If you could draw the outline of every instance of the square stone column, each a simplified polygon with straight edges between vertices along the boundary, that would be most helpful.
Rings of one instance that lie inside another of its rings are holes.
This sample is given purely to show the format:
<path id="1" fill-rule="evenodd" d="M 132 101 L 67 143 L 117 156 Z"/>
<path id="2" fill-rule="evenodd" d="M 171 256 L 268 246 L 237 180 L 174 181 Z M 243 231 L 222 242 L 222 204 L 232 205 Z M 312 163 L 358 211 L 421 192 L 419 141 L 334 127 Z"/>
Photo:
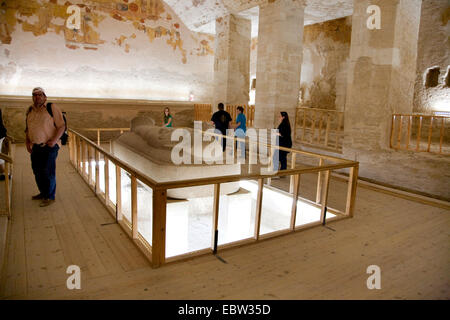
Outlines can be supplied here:
<path id="1" fill-rule="evenodd" d="M 222 102 L 225 104 L 248 104 L 249 100 L 250 80 L 250 60 L 251 38 L 251 21 L 247 19 L 237 17 L 231 14 L 225 17 L 217 18 L 216 23 L 215 54 L 214 73 L 214 91 L 213 112 L 216 111 L 217 103 Z"/>
<path id="2" fill-rule="evenodd" d="M 295 120 L 295 114 L 298 103 L 300 84 L 300 79 L 303 49 L 304 5 L 303 0 L 269 0 L 266 4 L 260 5 L 259 19 L 257 59 L 256 84 L 255 113 L 255 128 L 273 128 L 278 126 L 279 111 L 287 111 L 292 125 Z"/>
<path id="3" fill-rule="evenodd" d="M 413 106 L 415 73 L 417 60 L 417 53 L 418 33 L 420 21 L 421 0 L 354 0 L 354 12 L 352 22 L 352 35 L 347 87 L 347 97 L 345 109 L 345 121 L 344 156 L 356 160 L 358 155 L 365 152 L 385 150 L 389 148 L 391 117 L 394 112 L 408 113 L 412 112 Z M 369 29 L 367 23 L 372 14 L 367 12 L 370 5 L 377 5 L 380 9 L 381 29 Z"/>

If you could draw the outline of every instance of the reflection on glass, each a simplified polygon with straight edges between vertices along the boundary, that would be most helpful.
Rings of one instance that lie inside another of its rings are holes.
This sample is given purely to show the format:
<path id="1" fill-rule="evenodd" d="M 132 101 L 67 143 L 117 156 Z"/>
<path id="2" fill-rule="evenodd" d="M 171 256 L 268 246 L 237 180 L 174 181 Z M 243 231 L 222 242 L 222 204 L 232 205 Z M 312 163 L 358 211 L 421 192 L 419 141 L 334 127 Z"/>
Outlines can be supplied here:
<path id="1" fill-rule="evenodd" d="M 284 192 L 280 191 L 264 186 L 262 201 L 261 221 L 260 230 L 260 235 L 290 228 L 290 223 L 292 208 L 292 196 Z"/>
<path id="2" fill-rule="evenodd" d="M 138 231 L 145 239 L 152 246 L 152 230 L 153 208 L 153 193 L 152 189 L 138 180 L 137 181 L 137 204 L 138 226 Z"/>
<path id="3" fill-rule="evenodd" d="M 120 168 L 121 176 L 121 195 L 122 213 L 125 218 L 130 222 L 131 222 L 131 176 L 125 170 L 121 169 Z"/>
<path id="4" fill-rule="evenodd" d="M 240 188 L 238 192 L 227 195 L 221 195 L 219 203 L 218 238 L 218 245 L 228 243 L 253 237 L 254 233 L 254 228 L 256 208 L 257 190 L 257 183 L 250 181 L 239 181 Z"/>
<path id="5" fill-rule="evenodd" d="M 91 179 L 90 183 L 93 185 L 95 185 L 96 179 L 95 169 L 96 167 L 96 163 L 95 159 L 91 159 L 90 163 L 91 167 Z"/>
<path id="6" fill-rule="evenodd" d="M 111 201 L 115 206 L 116 202 L 116 167 L 114 163 L 109 160 L 108 159 L 109 163 L 108 165 L 109 177 L 109 197 Z"/>
<path id="7" fill-rule="evenodd" d="M 297 202 L 297 207 L 296 220 L 295 225 L 298 226 L 304 225 L 306 224 L 320 221 L 321 212 L 320 208 L 309 203 L 307 201 L 303 201 L 299 199 Z M 329 212 L 327 212 L 326 217 L 328 219 L 335 216 L 335 215 Z"/>
<path id="8" fill-rule="evenodd" d="M 87 144 L 84 144 L 84 146 L 83 150 L 86 157 L 87 161 L 84 162 L 84 170 L 85 174 L 88 174 L 89 171 L 87 170 L 89 169 L 88 166 L 89 157 L 88 153 L 88 149 Z"/>
<path id="9" fill-rule="evenodd" d="M 101 192 L 105 192 L 105 176 L 104 171 L 105 163 L 103 159 L 101 159 L 98 164 L 99 166 L 99 187 Z"/>
<path id="10" fill-rule="evenodd" d="M 170 257 L 186 253 L 211 247 L 212 231 L 213 203 L 213 197 L 204 197 L 182 200 L 172 199 L 168 198 L 167 203 L 166 230 L 166 257 Z M 212 184 L 210 187 L 213 188 Z"/>

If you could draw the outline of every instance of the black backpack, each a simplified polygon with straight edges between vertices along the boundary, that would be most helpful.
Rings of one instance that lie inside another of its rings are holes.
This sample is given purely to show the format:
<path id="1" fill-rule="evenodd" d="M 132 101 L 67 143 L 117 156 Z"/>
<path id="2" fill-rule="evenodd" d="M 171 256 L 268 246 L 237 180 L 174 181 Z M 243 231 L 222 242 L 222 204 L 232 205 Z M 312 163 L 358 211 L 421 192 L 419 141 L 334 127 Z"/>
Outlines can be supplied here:
<path id="1" fill-rule="evenodd" d="M 65 125 L 65 128 L 64 132 L 60 138 L 61 140 L 61 144 L 66 146 L 68 138 L 67 123 L 65 112 L 62 112 L 63 117 Z M 46 107 L 48 112 L 53 119 L 53 114 L 51 106 L 52 104 L 53 103 L 49 102 Z M 32 106 L 30 106 L 27 112 L 26 116 L 28 116 L 29 112 L 32 110 Z"/>
<path id="2" fill-rule="evenodd" d="M 0 139 L 6 137 L 7 135 L 7 130 L 3 124 L 2 115 L 2 111 L 0 108 Z"/>

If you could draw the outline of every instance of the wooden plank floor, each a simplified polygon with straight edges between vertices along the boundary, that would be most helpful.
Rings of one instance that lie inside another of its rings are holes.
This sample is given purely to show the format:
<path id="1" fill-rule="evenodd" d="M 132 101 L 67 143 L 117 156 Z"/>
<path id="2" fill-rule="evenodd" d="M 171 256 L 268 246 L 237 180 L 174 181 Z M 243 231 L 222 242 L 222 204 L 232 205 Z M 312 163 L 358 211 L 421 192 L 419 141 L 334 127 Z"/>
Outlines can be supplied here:
<path id="1" fill-rule="evenodd" d="M 211 254 L 190 260 L 169 264 L 158 269 L 152 269 L 145 258 L 116 224 L 101 225 L 114 220 L 68 162 L 68 150 L 64 147 L 57 160 L 57 202 L 51 206 L 42 209 L 30 197 L 37 192 L 25 147 L 17 146 L 15 158 L 13 196 L 13 216 L 7 250 L 6 266 L 0 282 L 0 297 L 4 299 L 450 299 L 450 211 L 359 187 L 354 218 L 264 241 L 243 247 L 219 251 L 219 256 L 228 263 L 224 263 Z M 366 285 L 367 277 L 366 270 L 369 265 L 378 265 L 381 269 L 381 290 L 369 290 Z M 68 290 L 66 268 L 73 264 L 81 267 L 81 290 Z M 345 202 L 345 184 L 333 181 L 330 192 L 336 202 Z M 310 188 L 302 182 L 301 187 L 305 193 L 314 194 L 315 184 Z M 287 178 L 273 183 L 288 183 Z"/>

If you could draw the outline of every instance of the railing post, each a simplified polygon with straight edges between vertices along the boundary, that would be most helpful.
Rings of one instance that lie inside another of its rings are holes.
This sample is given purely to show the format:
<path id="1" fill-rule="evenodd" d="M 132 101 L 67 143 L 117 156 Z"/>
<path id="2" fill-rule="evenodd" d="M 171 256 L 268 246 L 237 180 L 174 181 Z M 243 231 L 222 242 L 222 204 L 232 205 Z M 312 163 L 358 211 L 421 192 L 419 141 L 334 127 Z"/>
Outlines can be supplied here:
<path id="1" fill-rule="evenodd" d="M 310 143 L 313 144 L 315 132 L 316 113 L 316 111 L 312 111 L 313 115 L 312 121 L 311 124 L 311 132 Z"/>
<path id="2" fill-rule="evenodd" d="M 354 210 L 355 204 L 356 194 L 358 175 L 359 166 L 357 165 L 350 169 L 349 176 L 347 195 L 346 205 L 346 209 L 345 214 L 350 217 L 354 217 Z"/>
<path id="3" fill-rule="evenodd" d="M 411 134 L 412 118 L 411 114 L 409 117 L 408 115 L 408 126 L 407 139 L 407 143 L 406 150 L 410 150 L 409 149 Z"/>
<path id="4" fill-rule="evenodd" d="M 323 117 L 323 113 L 324 115 L 323 111 L 319 111 L 319 118 L 320 116 L 319 124 L 318 133 L 317 144 L 320 145 L 321 137 L 322 133 Z"/>
<path id="5" fill-rule="evenodd" d="M 166 213 L 167 193 L 165 189 L 153 189 L 153 222 L 152 245 L 152 267 L 156 268 L 165 263 L 166 234 Z"/>
<path id="6" fill-rule="evenodd" d="M 91 158 L 92 154 L 91 153 L 91 149 L 89 144 L 85 144 L 87 145 L 87 149 L 88 165 L 88 185 L 91 185 L 92 173 L 92 169 Z"/>
<path id="7" fill-rule="evenodd" d="M 219 211 L 220 191 L 220 184 L 214 184 L 214 188 L 213 217 L 213 221 L 212 228 L 213 226 L 212 235 L 212 241 L 211 246 L 212 250 L 215 255 L 217 251 L 218 235 L 218 227 Z"/>
<path id="8" fill-rule="evenodd" d="M 138 215 L 137 208 L 137 180 L 135 175 L 131 175 L 131 208 L 132 236 L 133 240 L 138 238 L 138 218 L 137 213 Z"/>
<path id="9" fill-rule="evenodd" d="M 101 192 L 100 187 L 99 177 L 100 172 L 99 169 L 100 155 L 98 150 L 97 149 L 93 150 L 95 151 L 95 193 L 98 194 Z"/>
<path id="10" fill-rule="evenodd" d="M 325 147 L 328 147 L 329 135 L 331 122 L 331 118 L 330 113 L 327 113 L 327 121 L 325 137 L 325 141 L 324 143 Z"/>
<path id="11" fill-rule="evenodd" d="M 323 193 L 321 201 L 321 216 L 320 220 L 321 220 L 323 225 L 325 225 L 326 221 L 326 215 L 328 199 L 328 195 L 330 178 L 330 170 L 326 170 L 328 171 L 325 171 L 325 175 Z"/>
<path id="12" fill-rule="evenodd" d="M 341 135 L 341 129 L 343 118 L 343 112 L 340 112 L 338 115 L 338 127 L 336 131 L 336 142 L 335 149 L 338 150 L 339 146 L 339 138 Z"/>
<path id="13" fill-rule="evenodd" d="M 86 173 L 86 157 L 85 144 L 84 140 L 80 138 L 81 158 L 80 166 L 81 170 L 82 177 L 85 177 Z"/>
<path id="14" fill-rule="evenodd" d="M 71 132 L 72 138 L 71 142 L 72 144 L 72 151 L 73 149 L 72 156 L 72 163 L 74 167 L 77 167 L 77 159 L 79 150 L 78 152 L 77 148 L 76 135 L 75 135 L 72 133 Z"/>
<path id="15" fill-rule="evenodd" d="M 430 151 L 432 136 L 433 123 L 434 117 L 431 117 L 430 120 L 430 124 L 428 136 L 428 143 L 427 152 L 431 152 Z"/>
<path id="16" fill-rule="evenodd" d="M 392 115 L 391 129 L 390 142 L 390 148 L 393 148 L 393 143 L 394 133 L 395 125 L 396 115 Z"/>
<path id="17" fill-rule="evenodd" d="M 104 170 L 105 188 L 105 204 L 108 205 L 109 197 L 109 160 L 105 154 L 104 156 Z"/>
<path id="18" fill-rule="evenodd" d="M 262 203 L 263 191 L 264 183 L 264 179 L 258 179 L 258 191 L 256 204 L 255 223 L 254 239 L 258 240 L 259 238 L 261 219 Z"/>
<path id="19" fill-rule="evenodd" d="M 444 135 L 444 118 L 442 118 L 441 121 L 440 139 L 440 142 L 439 153 L 442 154 L 442 147 Z"/>
<path id="20" fill-rule="evenodd" d="M 400 149 L 401 149 L 401 145 L 402 131 L 403 117 L 401 114 L 399 117 L 400 122 L 399 125 L 397 140 L 397 148 Z"/>
<path id="21" fill-rule="evenodd" d="M 73 162 L 73 152 L 72 139 L 73 137 L 71 133 L 69 133 L 68 141 L 69 155 L 69 160 L 72 164 Z"/>
<path id="22" fill-rule="evenodd" d="M 292 156 L 291 157 L 291 169 L 295 169 L 296 163 L 296 157 L 297 153 L 293 152 L 293 154 L 291 151 Z M 290 178 L 290 188 L 289 192 L 292 193 L 294 192 L 294 187 L 295 183 L 294 182 L 295 179 L 294 175 L 291 175 Z"/>
<path id="23" fill-rule="evenodd" d="M 11 197 L 10 182 L 9 174 L 10 170 L 10 163 L 7 161 L 6 160 L 4 164 L 5 166 L 4 172 L 5 178 L 5 200 L 6 210 L 8 218 L 12 217 L 11 216 L 11 200 L 10 195 Z"/>
<path id="24" fill-rule="evenodd" d="M 420 143 L 421 137 L 422 121 L 422 116 L 420 116 L 419 119 L 419 126 L 417 135 L 417 139 L 416 150 L 417 152 L 420 151 Z"/>
<path id="25" fill-rule="evenodd" d="M 76 142 L 77 156 L 77 160 L 76 158 L 77 163 L 76 167 L 79 174 L 81 171 L 81 146 L 80 139 L 77 135 L 76 137 Z"/>
<path id="26" fill-rule="evenodd" d="M 122 219 L 122 210 L 121 191 L 121 168 L 116 164 L 116 210 L 116 219 L 117 221 L 121 221 Z"/>
<path id="27" fill-rule="evenodd" d="M 302 134 L 301 141 L 304 141 L 306 133 L 306 109 L 303 109 L 303 129 Z"/>
<path id="28" fill-rule="evenodd" d="M 97 145 L 100 146 L 100 129 L 97 129 Z"/>
<path id="29" fill-rule="evenodd" d="M 274 160 L 273 160 L 275 149 L 272 145 L 270 149 L 270 154 L 269 165 L 268 172 L 274 172 L 273 167 L 274 169 L 274 165 L 276 165 L 278 169 L 278 165 L 280 164 L 274 164 Z M 270 187 L 271 183 L 271 178 L 267 178 L 267 183 Z"/>
<path id="30" fill-rule="evenodd" d="M 319 171 L 318 174 L 317 186 L 316 197 L 316 204 L 318 204 L 321 202 L 322 184 L 322 171 Z M 323 162 L 324 162 L 323 158 L 321 157 L 319 161 L 319 167 L 323 166 Z"/>
<path id="31" fill-rule="evenodd" d="M 299 192 L 300 180 L 300 174 L 295 174 L 297 175 L 293 175 L 294 179 L 293 196 L 293 200 L 291 214 L 290 229 L 293 230 L 295 229 L 296 216 L 297 212 L 297 205 Z"/>

